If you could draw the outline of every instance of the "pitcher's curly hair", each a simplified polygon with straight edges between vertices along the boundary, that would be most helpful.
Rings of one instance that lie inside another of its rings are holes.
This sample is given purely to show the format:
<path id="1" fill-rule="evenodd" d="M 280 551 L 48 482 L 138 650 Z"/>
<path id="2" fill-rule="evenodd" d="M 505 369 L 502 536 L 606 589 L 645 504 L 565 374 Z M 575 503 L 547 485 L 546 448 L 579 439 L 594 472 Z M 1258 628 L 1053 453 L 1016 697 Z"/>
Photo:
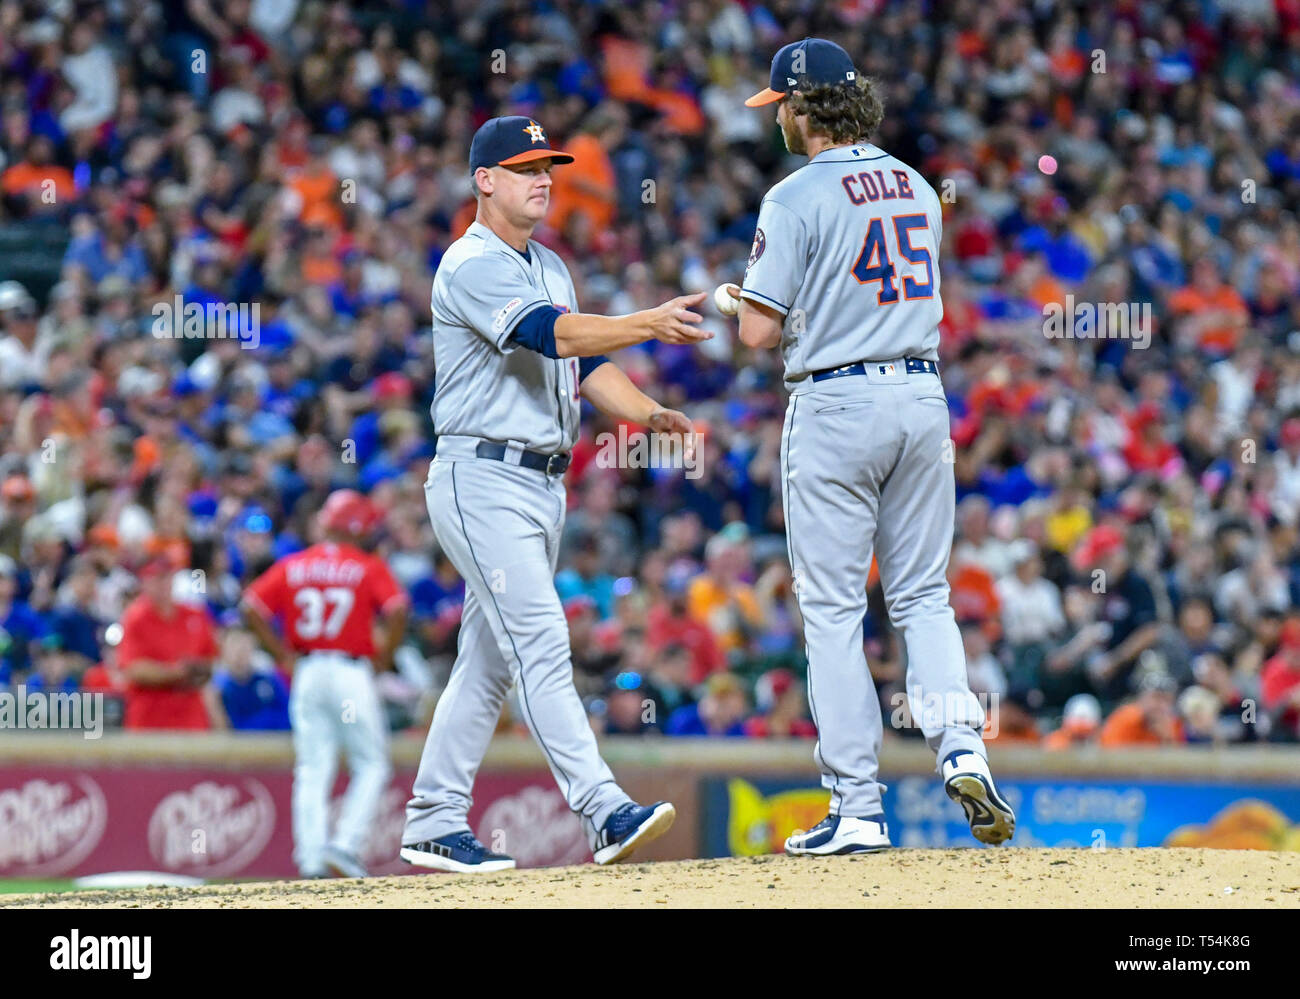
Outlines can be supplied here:
<path id="1" fill-rule="evenodd" d="M 884 111 L 884 101 L 876 81 L 868 77 L 859 77 L 853 84 L 841 83 L 817 85 L 792 93 L 788 99 L 795 115 L 808 115 L 811 133 L 827 136 L 837 144 L 866 142 L 881 124 Z"/>

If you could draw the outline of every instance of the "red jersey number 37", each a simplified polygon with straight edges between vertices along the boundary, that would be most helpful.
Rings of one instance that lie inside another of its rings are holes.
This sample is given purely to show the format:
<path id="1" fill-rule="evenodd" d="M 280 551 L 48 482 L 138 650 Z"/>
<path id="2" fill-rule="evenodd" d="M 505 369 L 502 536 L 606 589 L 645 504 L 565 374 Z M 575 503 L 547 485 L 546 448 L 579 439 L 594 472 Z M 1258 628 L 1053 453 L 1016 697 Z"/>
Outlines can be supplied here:
<path id="1" fill-rule="evenodd" d="M 323 589 L 308 587 L 297 590 L 293 599 L 299 613 L 294 625 L 295 632 L 303 639 L 336 638 L 342 630 L 355 602 L 354 590 L 343 587 L 328 587 Z"/>

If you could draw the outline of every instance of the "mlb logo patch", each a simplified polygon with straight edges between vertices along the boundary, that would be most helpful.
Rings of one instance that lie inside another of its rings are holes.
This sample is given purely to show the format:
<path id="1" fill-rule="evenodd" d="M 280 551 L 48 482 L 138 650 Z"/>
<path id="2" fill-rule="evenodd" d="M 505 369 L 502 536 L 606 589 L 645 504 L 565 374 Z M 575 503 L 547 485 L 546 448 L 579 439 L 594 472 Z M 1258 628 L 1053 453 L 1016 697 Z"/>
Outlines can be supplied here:
<path id="1" fill-rule="evenodd" d="M 896 365 L 892 364 L 886 364 L 878 365 L 879 373 L 883 375 L 894 375 L 896 371 Z"/>

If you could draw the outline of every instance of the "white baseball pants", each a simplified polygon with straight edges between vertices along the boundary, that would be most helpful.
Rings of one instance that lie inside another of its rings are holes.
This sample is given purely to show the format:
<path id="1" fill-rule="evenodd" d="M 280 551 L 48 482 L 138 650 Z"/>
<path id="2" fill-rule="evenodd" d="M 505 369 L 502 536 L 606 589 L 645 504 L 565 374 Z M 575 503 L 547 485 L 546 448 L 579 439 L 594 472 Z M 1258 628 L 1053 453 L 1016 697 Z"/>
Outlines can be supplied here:
<path id="1" fill-rule="evenodd" d="M 333 652 L 315 652 L 298 660 L 291 687 L 289 709 L 296 758 L 292 799 L 295 863 L 304 875 L 324 872 L 323 854 L 328 844 L 359 858 L 383 792 L 391 776 L 387 727 L 369 662 Z M 328 828 L 329 797 L 336 777 L 340 749 L 347 760 L 351 776 L 332 838 Z"/>

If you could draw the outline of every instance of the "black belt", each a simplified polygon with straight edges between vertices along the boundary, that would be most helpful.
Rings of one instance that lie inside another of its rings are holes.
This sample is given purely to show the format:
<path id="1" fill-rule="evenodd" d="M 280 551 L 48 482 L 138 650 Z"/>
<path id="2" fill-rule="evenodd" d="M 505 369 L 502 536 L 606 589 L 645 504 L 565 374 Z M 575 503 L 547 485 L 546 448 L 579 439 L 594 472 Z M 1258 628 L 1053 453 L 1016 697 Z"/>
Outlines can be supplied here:
<path id="1" fill-rule="evenodd" d="M 520 452 L 519 466 L 551 474 L 563 474 L 570 465 L 570 457 L 568 453 L 547 454 L 525 449 Z M 502 461 L 506 460 L 507 448 L 504 444 L 482 441 L 476 446 L 476 457 Z"/>
<path id="2" fill-rule="evenodd" d="M 866 375 L 868 363 L 877 368 L 881 374 L 891 374 L 895 372 L 887 369 L 894 365 L 875 362 L 856 362 L 836 368 L 819 370 L 811 373 L 812 381 L 817 382 L 827 379 L 853 375 Z M 907 374 L 922 373 L 939 374 L 936 361 L 909 357 L 904 359 Z"/>

